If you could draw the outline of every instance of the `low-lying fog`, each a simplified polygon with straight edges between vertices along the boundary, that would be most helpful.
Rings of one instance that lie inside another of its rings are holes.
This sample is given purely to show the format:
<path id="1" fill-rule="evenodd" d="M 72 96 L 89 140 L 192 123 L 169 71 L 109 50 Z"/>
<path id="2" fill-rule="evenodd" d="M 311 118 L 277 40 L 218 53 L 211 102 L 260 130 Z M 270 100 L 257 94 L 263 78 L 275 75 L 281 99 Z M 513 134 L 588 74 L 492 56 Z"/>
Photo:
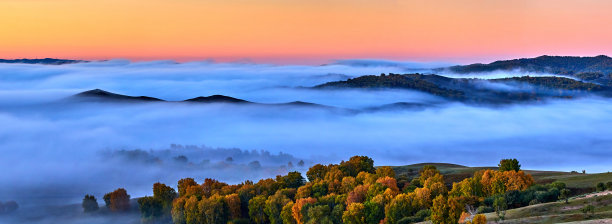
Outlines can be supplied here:
<path id="1" fill-rule="evenodd" d="M 572 100 L 558 100 L 493 107 L 467 105 L 456 103 L 440 104 L 444 99 L 420 92 L 400 90 L 312 90 L 305 87 L 367 74 L 394 73 L 408 73 L 414 70 L 395 64 L 340 63 L 322 66 L 281 66 L 254 64 L 220 64 L 209 62 L 184 63 L 162 62 L 130 63 L 125 60 L 56 66 L 7 64 L 0 65 L 0 171 L 0 201 L 15 200 L 27 207 L 29 203 L 76 203 L 87 193 L 97 195 L 99 203 L 104 193 L 123 186 L 134 197 L 150 194 L 152 183 L 159 181 L 174 186 L 179 178 L 191 176 L 201 181 L 207 176 L 231 183 L 274 176 L 292 170 L 303 171 L 314 163 L 332 163 L 358 154 L 372 156 L 378 165 L 400 165 L 423 162 L 445 162 L 476 166 L 495 166 L 500 158 L 518 158 L 526 169 L 608 171 L 612 164 L 612 100 L 595 96 Z M 221 94 L 261 103 L 275 103 L 303 101 L 350 109 L 360 109 L 398 102 L 435 103 L 435 106 L 411 110 L 386 110 L 362 113 L 354 113 L 306 107 L 271 107 L 252 105 L 162 103 L 128 104 L 96 103 L 70 103 L 60 100 L 70 95 L 95 88 L 128 95 L 144 95 L 169 100 L 182 100 L 199 96 Z M 171 144 L 206 146 L 202 147 L 170 147 Z M 520 73 L 505 73 L 504 77 L 525 75 Z M 140 159 L 121 159 L 127 154 Z M 303 167 L 297 165 L 301 159 L 306 163 Z"/>

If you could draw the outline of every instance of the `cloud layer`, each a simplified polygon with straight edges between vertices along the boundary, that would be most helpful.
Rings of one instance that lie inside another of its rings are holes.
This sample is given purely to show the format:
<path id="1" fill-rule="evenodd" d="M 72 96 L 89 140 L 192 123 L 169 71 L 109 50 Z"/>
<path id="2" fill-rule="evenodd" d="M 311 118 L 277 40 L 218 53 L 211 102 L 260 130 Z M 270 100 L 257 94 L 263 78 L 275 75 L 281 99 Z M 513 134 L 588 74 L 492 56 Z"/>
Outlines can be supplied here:
<path id="1" fill-rule="evenodd" d="M 279 163 L 260 161 L 264 169 L 247 172 L 239 165 L 212 169 L 186 169 L 181 166 L 157 166 L 127 164 L 101 159 L 100 152 L 124 149 L 164 150 L 172 143 L 252 150 L 266 150 L 275 155 L 281 152 L 310 161 L 326 163 L 335 162 L 357 154 L 372 156 L 378 165 L 401 165 L 420 162 L 446 162 L 478 166 L 495 165 L 500 158 L 517 157 L 527 169 L 607 171 L 612 163 L 612 130 L 612 102 L 606 98 L 590 97 L 577 100 L 554 100 L 543 102 L 492 107 L 448 103 L 416 110 L 394 110 L 355 114 L 301 107 L 270 107 L 220 104 L 202 105 L 156 103 L 142 104 L 70 103 L 58 100 L 81 91 L 97 88 L 128 95 L 145 95 L 170 100 L 178 100 L 215 94 L 221 94 L 261 103 L 279 103 L 299 100 L 333 106 L 358 109 L 398 102 L 428 103 L 445 101 L 425 93 L 402 90 L 313 90 L 305 87 L 367 74 L 402 73 L 407 69 L 386 63 L 369 66 L 338 64 L 319 66 L 281 66 L 254 64 L 223 64 L 204 62 L 179 64 L 167 61 L 136 63 L 117 60 L 113 61 L 57 66 L 31 65 L 0 65 L 0 160 L 0 168 L 6 172 L 0 177 L 0 201 L 16 197 L 25 201 L 27 192 L 20 196 L 20 189 L 47 189 L 42 194 L 58 194 L 65 187 L 71 187 L 69 198 L 74 201 L 86 193 L 100 194 L 122 186 L 135 197 L 150 193 L 151 184 L 158 180 L 174 186 L 178 178 L 193 174 L 197 178 L 211 177 L 230 182 L 269 177 L 286 172 Z M 201 152 L 197 160 L 188 160 L 197 164 L 206 158 Z M 521 75 L 514 73 L 500 74 L 494 77 Z M 167 175 L 167 169 L 174 170 L 177 175 Z M 246 167 L 249 161 L 240 161 Z"/>

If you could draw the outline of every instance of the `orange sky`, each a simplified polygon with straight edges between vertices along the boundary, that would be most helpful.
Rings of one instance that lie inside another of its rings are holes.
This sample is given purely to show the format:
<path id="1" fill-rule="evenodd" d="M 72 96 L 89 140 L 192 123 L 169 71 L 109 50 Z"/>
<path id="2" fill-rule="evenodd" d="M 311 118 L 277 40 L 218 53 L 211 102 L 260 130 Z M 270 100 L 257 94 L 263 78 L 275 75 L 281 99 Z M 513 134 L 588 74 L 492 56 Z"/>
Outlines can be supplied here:
<path id="1" fill-rule="evenodd" d="M 500 58 L 527 57 L 541 55 L 595 55 L 612 53 L 612 0 L 358 0 L 84 0 L 0 0 L 0 58 L 38 58 L 47 57 L 93 59 L 126 58 L 138 60 L 171 59 L 184 61 L 211 58 L 226 60 L 249 58 L 255 61 L 299 63 L 323 62 L 335 59 L 358 58 L 381 58 L 401 60 L 475 62 Z"/>

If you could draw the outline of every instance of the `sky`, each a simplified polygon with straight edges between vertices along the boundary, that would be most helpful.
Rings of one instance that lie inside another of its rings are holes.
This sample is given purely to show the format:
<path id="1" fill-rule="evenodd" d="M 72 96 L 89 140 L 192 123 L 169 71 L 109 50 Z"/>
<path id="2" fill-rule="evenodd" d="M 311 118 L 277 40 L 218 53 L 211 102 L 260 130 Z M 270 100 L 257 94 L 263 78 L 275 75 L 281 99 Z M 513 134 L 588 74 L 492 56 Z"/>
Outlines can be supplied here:
<path id="1" fill-rule="evenodd" d="M 518 0 L 514 1 L 490 0 L 287 0 L 109 0 L 102 1 L 81 0 L 0 0 L 0 58 L 43 58 L 48 57 L 95 60 L 100 59 L 123 58 L 139 61 L 165 59 L 184 61 L 211 59 L 219 61 L 248 61 L 287 64 L 317 64 L 339 59 L 360 58 L 376 58 L 398 60 L 457 62 L 488 62 L 499 59 L 545 55 L 572 55 L 593 56 L 612 52 L 612 29 L 608 28 L 612 21 L 612 0 Z"/>

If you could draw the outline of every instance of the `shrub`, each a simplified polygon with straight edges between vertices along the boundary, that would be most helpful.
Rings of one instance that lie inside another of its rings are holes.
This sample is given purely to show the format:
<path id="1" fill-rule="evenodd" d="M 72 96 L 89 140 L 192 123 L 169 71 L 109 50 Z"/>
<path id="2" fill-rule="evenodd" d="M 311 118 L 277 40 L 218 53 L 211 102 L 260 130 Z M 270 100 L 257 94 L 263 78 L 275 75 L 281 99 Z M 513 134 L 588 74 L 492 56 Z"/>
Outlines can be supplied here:
<path id="1" fill-rule="evenodd" d="M 604 191 L 606 188 L 605 184 L 601 182 L 597 184 L 596 187 L 596 191 Z"/>
<path id="2" fill-rule="evenodd" d="M 93 212 L 98 210 L 99 208 L 99 204 L 98 206 L 97 199 L 92 195 L 85 195 L 85 196 L 82 201 L 82 207 L 84 210 L 84 212 Z"/>

